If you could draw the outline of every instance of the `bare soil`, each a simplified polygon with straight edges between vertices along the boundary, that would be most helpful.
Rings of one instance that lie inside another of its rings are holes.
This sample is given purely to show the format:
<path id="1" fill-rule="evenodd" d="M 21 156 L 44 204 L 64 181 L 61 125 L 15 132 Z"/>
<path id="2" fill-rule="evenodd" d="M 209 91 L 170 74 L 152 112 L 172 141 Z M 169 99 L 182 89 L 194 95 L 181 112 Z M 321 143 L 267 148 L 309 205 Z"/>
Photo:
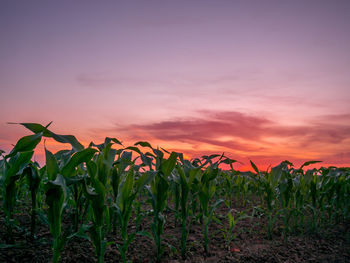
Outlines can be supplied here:
<path id="1" fill-rule="evenodd" d="M 350 231 L 349 222 L 341 222 L 333 226 L 320 229 L 315 233 L 305 233 L 291 234 L 287 240 L 283 240 L 281 227 L 277 226 L 274 230 L 272 239 L 268 241 L 266 231 L 266 218 L 262 217 L 247 218 L 238 222 L 235 229 L 236 237 L 230 244 L 226 243 L 221 229 L 228 223 L 223 219 L 223 226 L 212 220 L 210 228 L 211 237 L 209 254 L 204 253 L 203 244 L 202 225 L 198 223 L 192 225 L 187 244 L 188 248 L 186 260 L 181 259 L 180 250 L 181 227 L 174 224 L 174 213 L 170 211 L 165 213 L 167 221 L 163 237 L 163 242 L 166 246 L 162 262 L 274 262 L 350 262 Z M 51 245 L 52 241 L 48 226 L 42 222 L 38 223 L 36 240 L 32 241 L 29 237 L 30 219 L 28 212 L 23 210 L 22 213 L 17 213 L 15 217 L 21 227 L 14 230 L 16 247 L 4 247 L 6 230 L 4 224 L 4 215 L 0 212 L 0 251 L 0 262 L 50 262 L 52 256 Z M 87 240 L 75 236 L 66 245 L 61 256 L 61 262 L 96 262 L 93 245 Z M 133 262 L 155 262 L 155 246 L 153 240 L 143 236 L 137 236 L 129 248 L 128 257 Z M 114 242 L 106 249 L 105 262 L 120 262 L 121 258 L 115 243 L 122 243 L 117 234 L 107 234 L 107 240 Z M 141 225 L 144 230 L 149 231 L 150 217 L 144 216 Z M 218 217 L 223 217 L 229 210 L 223 205 L 217 211 Z M 243 210 L 250 214 L 252 205 L 234 207 L 238 211 Z M 130 231 L 135 231 L 136 226 L 133 220 L 130 225 Z M 69 220 L 65 218 L 65 225 L 69 225 Z"/>

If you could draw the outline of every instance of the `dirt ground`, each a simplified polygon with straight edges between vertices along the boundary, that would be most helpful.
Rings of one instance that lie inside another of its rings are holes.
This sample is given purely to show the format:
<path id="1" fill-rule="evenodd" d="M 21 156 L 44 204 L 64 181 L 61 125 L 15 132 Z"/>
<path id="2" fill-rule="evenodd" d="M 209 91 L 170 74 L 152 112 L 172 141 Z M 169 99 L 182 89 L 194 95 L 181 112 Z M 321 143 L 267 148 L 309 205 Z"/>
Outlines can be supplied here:
<path id="1" fill-rule="evenodd" d="M 166 248 L 161 262 L 184 262 L 350 262 L 350 231 L 349 222 L 342 222 L 326 229 L 321 229 L 316 233 L 308 233 L 291 235 L 285 241 L 281 234 L 281 227 L 275 227 L 271 241 L 267 239 L 266 230 L 266 219 L 262 217 L 247 218 L 238 222 L 235 229 L 236 237 L 230 244 L 226 243 L 223 234 L 220 229 L 224 227 L 213 220 L 210 226 L 210 254 L 205 254 L 202 243 L 203 237 L 201 224 L 193 224 L 187 242 L 188 251 L 186 260 L 181 260 L 180 251 L 181 227 L 174 224 L 174 214 L 169 211 L 165 213 L 167 221 L 163 237 L 163 242 Z M 17 214 L 15 217 L 21 225 L 21 229 L 15 229 L 15 235 L 16 247 L 5 247 L 5 230 L 3 213 L 0 213 L 0 262 L 50 262 L 52 256 L 51 245 L 52 239 L 47 225 L 39 222 L 36 239 L 31 241 L 28 234 L 30 227 L 30 217 L 26 211 L 21 214 Z M 93 245 L 87 240 L 75 236 L 66 245 L 61 256 L 61 262 L 96 262 Z M 153 240 L 143 236 L 138 236 L 129 247 L 128 258 L 134 262 L 155 262 L 155 246 Z M 117 235 L 107 234 L 107 240 L 114 242 L 106 249 L 105 262 L 121 262 L 120 254 L 115 244 L 121 242 Z M 141 223 L 142 229 L 149 231 L 150 217 L 144 217 Z M 226 215 L 227 207 L 222 206 L 217 211 L 217 215 Z M 249 212 L 249 206 L 244 207 L 240 206 L 234 208 L 238 211 L 243 210 Z M 130 231 L 135 231 L 135 224 L 133 221 L 130 225 Z M 227 224 L 225 219 L 223 224 Z M 66 224 L 70 223 L 66 220 Z"/>

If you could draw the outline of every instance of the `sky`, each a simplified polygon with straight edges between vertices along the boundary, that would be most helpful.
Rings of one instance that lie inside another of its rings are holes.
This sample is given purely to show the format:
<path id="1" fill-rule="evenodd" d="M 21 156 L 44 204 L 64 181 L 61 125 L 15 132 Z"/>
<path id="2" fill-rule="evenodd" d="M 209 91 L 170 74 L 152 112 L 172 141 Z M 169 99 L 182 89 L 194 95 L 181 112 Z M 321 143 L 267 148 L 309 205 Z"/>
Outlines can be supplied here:
<path id="1" fill-rule="evenodd" d="M 119 138 L 126 146 L 142 140 L 167 149 L 184 152 L 188 158 L 222 152 L 239 161 L 238 168 L 247 168 L 251 159 L 263 168 L 287 159 L 297 164 L 310 160 L 322 160 L 324 165 L 350 166 L 350 15 L 350 0 L 270 1 L 265 0 L 233 1 L 224 0 L 214 1 L 166 1 L 38 1 L 0 0 L 0 106 L 0 149 L 9 150 L 20 137 L 31 133 L 19 125 L 11 125 L 6 122 L 37 122 L 44 125 L 52 121 L 51 130 L 60 134 L 74 134 L 86 147 L 91 140 L 98 144 L 107 136 Z M 53 142 L 48 142 L 54 150 L 57 145 Z"/>

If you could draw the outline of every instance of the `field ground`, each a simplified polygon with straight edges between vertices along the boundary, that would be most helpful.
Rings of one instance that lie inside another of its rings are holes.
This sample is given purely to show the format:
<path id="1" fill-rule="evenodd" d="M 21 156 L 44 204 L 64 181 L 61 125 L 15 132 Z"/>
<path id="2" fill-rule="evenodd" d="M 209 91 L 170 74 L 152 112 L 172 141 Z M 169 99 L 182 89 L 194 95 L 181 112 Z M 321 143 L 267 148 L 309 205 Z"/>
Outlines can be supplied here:
<path id="1" fill-rule="evenodd" d="M 217 222 L 213 221 L 210 226 L 210 232 L 211 238 L 209 255 L 205 255 L 202 244 L 202 227 L 199 223 L 193 224 L 187 242 L 188 246 L 187 259 L 183 261 L 179 253 L 180 249 L 181 229 L 179 224 L 176 228 L 174 222 L 174 213 L 168 210 L 166 214 L 166 222 L 163 241 L 166 247 L 162 262 L 289 262 L 350 262 L 350 222 L 342 222 L 332 227 L 320 229 L 315 233 L 291 234 L 286 242 L 282 237 L 282 226 L 274 228 L 272 240 L 268 240 L 266 234 L 266 218 L 257 216 L 243 219 L 237 223 L 235 230 L 237 237 L 230 243 L 229 247 L 226 246 L 223 234 L 219 229 L 223 227 Z M 50 262 L 52 257 L 51 243 L 52 239 L 47 224 L 39 223 L 37 231 L 37 239 L 32 242 L 26 233 L 30 228 L 30 219 L 28 211 L 24 208 L 21 213 L 17 213 L 16 218 L 23 228 L 15 230 L 15 239 L 17 246 L 0 248 L 0 262 Z M 87 240 L 82 238 L 73 237 L 65 247 L 62 253 L 61 262 L 96 262 L 93 245 Z M 137 236 L 129 249 L 128 258 L 135 262 L 155 262 L 155 246 L 152 240 L 144 236 Z M 120 255 L 115 245 L 116 241 L 120 243 L 117 235 L 108 234 L 107 240 L 115 242 L 108 247 L 105 256 L 105 262 L 121 262 Z M 5 244 L 4 237 L 5 233 L 4 216 L 1 211 L 0 218 L 0 232 L 1 244 Z M 235 206 L 235 211 L 245 211 L 249 215 L 252 211 L 253 204 Z M 150 217 L 144 216 L 140 225 L 144 230 L 149 231 Z M 222 215 L 222 219 L 228 210 L 223 203 L 216 213 L 219 219 Z M 129 227 L 130 232 L 135 230 L 134 220 Z M 66 217 L 64 227 L 70 223 Z M 151 207 L 144 206 L 145 210 Z M 223 218 L 223 224 L 227 222 Z"/>

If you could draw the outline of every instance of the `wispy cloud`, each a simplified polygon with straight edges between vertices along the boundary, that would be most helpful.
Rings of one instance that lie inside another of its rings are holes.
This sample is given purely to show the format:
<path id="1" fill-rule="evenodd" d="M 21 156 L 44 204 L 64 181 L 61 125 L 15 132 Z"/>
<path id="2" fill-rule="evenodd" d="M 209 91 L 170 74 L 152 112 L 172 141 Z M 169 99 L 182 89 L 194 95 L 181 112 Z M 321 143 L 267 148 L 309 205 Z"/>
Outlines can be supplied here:
<path id="1" fill-rule="evenodd" d="M 146 76 L 135 75 L 128 72 L 108 72 L 82 73 L 77 76 L 76 80 L 80 87 L 99 88 L 127 87 L 148 88 L 153 87 L 178 88 L 182 89 L 190 88 L 198 90 L 207 87 L 209 87 L 227 95 L 239 91 L 241 95 L 245 95 L 241 92 L 249 94 L 252 92 L 247 89 L 246 85 L 242 85 L 242 83 L 250 83 L 258 81 L 263 73 L 255 69 L 241 69 L 237 69 L 225 74 L 220 74 L 212 73 L 208 74 L 204 72 L 196 75 L 191 72 L 178 72 L 168 73 L 167 76 L 160 76 L 158 72 L 154 74 L 150 73 Z M 241 84 L 235 86 L 233 84 Z"/>
<path id="2" fill-rule="evenodd" d="M 176 119 L 142 124 L 132 124 L 124 126 L 120 126 L 113 129 L 116 132 L 126 135 L 132 140 L 149 139 L 171 143 L 176 148 L 176 143 L 187 143 L 194 146 L 192 153 L 202 144 L 209 145 L 211 150 L 217 149 L 217 151 L 238 152 L 244 156 L 273 156 L 280 152 L 281 158 L 291 156 L 308 156 L 309 152 L 320 152 L 320 156 L 327 156 L 333 154 L 337 154 L 337 152 L 322 152 L 331 148 L 335 151 L 342 149 L 346 151 L 350 151 L 350 146 L 347 147 L 350 136 L 350 122 L 344 123 L 328 123 L 329 116 L 320 117 L 317 121 L 297 126 L 288 126 L 280 124 L 263 116 L 249 115 L 240 112 L 218 111 L 209 111 L 205 110 L 199 112 L 200 116 L 191 118 Z M 341 116 L 337 114 L 334 118 L 343 119 L 348 117 L 347 115 Z M 147 137 L 140 138 L 140 134 Z"/>

